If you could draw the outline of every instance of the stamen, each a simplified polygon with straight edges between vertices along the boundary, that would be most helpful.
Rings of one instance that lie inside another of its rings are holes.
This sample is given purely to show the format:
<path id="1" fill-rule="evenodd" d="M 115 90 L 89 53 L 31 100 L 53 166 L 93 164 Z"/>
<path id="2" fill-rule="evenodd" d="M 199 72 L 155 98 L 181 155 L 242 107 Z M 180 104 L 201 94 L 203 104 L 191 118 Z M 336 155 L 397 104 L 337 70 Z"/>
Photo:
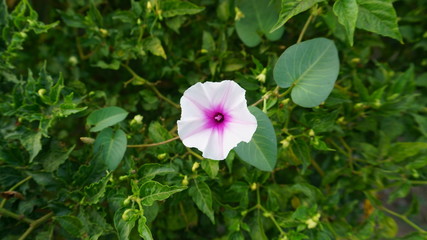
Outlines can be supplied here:
<path id="1" fill-rule="evenodd" d="M 218 123 L 220 123 L 224 121 L 224 115 L 221 113 L 216 113 L 214 116 L 214 120 Z"/>

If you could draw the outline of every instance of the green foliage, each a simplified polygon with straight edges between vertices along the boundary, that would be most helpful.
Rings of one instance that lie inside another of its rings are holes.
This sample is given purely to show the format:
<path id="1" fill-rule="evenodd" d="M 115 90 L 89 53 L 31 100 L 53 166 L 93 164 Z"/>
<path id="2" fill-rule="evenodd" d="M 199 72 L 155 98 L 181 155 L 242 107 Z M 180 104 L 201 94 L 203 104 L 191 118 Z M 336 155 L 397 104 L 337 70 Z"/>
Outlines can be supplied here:
<path id="1" fill-rule="evenodd" d="M 261 170 L 266 171 L 271 171 L 275 168 L 277 157 L 277 142 L 275 132 L 270 120 L 262 111 L 255 107 L 251 107 L 250 110 L 252 114 L 256 117 L 258 124 L 257 129 L 251 141 L 248 143 L 243 142 L 239 143 L 235 150 L 239 157 L 244 161 L 256 167 Z"/>
<path id="2" fill-rule="evenodd" d="M 427 39 L 427 7 L 424 0 L 259 0 L 110 0 L 12 1 L 0 0 L 0 235 L 2 239 L 236 239 L 311 239 L 315 240 L 342 239 L 427 239 L 427 224 L 424 219 L 427 178 Z M 184 91 L 197 82 L 218 81 L 231 78 L 244 89 L 250 112 L 257 118 L 258 128 L 250 143 L 241 143 L 222 161 L 204 159 L 198 150 L 187 148 L 177 136 L 176 123 L 181 113 L 179 102 Z"/>
<path id="3" fill-rule="evenodd" d="M 333 42 L 327 39 L 321 38 L 315 38 L 289 47 L 279 58 L 274 68 L 274 78 L 279 87 L 286 88 L 292 87 L 291 97 L 294 102 L 303 107 L 314 107 L 320 105 L 329 95 L 333 88 L 339 72 L 339 62 L 337 50 Z"/>
<path id="4" fill-rule="evenodd" d="M 277 21 L 278 17 L 278 1 L 262 0 L 252 0 L 248 1 L 242 0 L 241 1 L 237 1 L 236 6 L 239 12 L 237 14 L 237 19 L 235 24 L 237 33 L 240 39 L 249 47 L 254 47 L 261 43 L 262 37 L 264 34 L 267 39 L 271 41 L 275 41 L 281 38 L 284 32 L 284 28 L 279 28 L 271 33 L 270 30 Z"/>

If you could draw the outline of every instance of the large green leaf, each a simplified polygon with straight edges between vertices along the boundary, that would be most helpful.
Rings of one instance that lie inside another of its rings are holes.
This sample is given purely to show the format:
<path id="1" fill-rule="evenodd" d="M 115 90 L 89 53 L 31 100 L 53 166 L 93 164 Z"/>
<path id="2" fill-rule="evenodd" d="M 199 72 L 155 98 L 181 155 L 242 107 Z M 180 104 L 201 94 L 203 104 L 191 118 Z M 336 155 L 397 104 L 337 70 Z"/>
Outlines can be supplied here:
<path id="1" fill-rule="evenodd" d="M 294 16 L 309 9 L 315 5 L 315 4 L 323 1 L 325 0 L 282 0 L 282 4 L 279 18 L 276 24 L 273 26 L 271 31 L 274 31 L 282 26 L 290 19 Z"/>
<path id="2" fill-rule="evenodd" d="M 278 12 L 277 1 L 265 0 L 238 0 L 236 3 L 238 8 L 242 13 L 243 15 L 240 19 L 236 20 L 236 30 L 239 37 L 243 42 L 245 44 L 250 47 L 253 47 L 259 44 L 263 35 L 268 39 L 272 41 L 278 40 L 283 34 L 285 28 L 281 27 L 277 28 L 276 30 L 270 33 L 270 31 L 273 26 L 277 21 L 279 13 Z"/>
<path id="3" fill-rule="evenodd" d="M 41 150 L 42 148 L 41 140 L 42 136 L 42 132 L 38 132 L 34 133 L 30 132 L 24 136 L 21 140 L 21 142 L 22 144 L 29 153 L 30 154 L 29 161 L 31 163 Z"/>
<path id="4" fill-rule="evenodd" d="M 166 186 L 154 181 L 148 181 L 146 182 L 140 186 L 140 192 L 141 204 L 145 206 L 151 206 L 156 201 L 164 200 L 170 197 L 173 194 L 184 190 L 188 187 L 182 186 Z"/>
<path id="5" fill-rule="evenodd" d="M 315 107 L 322 103 L 329 95 L 333 88 L 339 72 L 339 61 L 337 49 L 333 41 L 323 38 L 317 38 L 293 45 L 285 50 L 278 60 L 274 68 L 274 78 L 277 84 L 283 88 L 293 87 L 291 94 L 293 102 L 303 107 Z"/>
<path id="6" fill-rule="evenodd" d="M 150 229 L 146 224 L 147 220 L 145 216 L 140 216 L 139 220 L 138 221 L 138 230 L 140 237 L 141 237 L 145 240 L 153 240 L 153 238 Z"/>
<path id="7" fill-rule="evenodd" d="M 194 181 L 194 185 L 191 186 L 189 190 L 189 194 L 199 209 L 208 216 L 212 223 L 215 223 L 214 214 L 214 212 L 212 208 L 212 194 L 210 189 L 208 185 L 204 182 L 198 181 L 196 178 Z"/>
<path id="8" fill-rule="evenodd" d="M 89 130 L 92 132 L 97 132 L 102 130 L 108 127 L 118 123 L 124 120 L 128 114 L 128 112 L 123 109 L 118 107 L 112 106 L 113 107 L 108 107 L 101 109 L 95 111 L 90 114 L 87 119 L 87 124 L 92 125 L 96 125 Z"/>
<path id="9" fill-rule="evenodd" d="M 358 8 L 357 1 L 355 0 L 337 0 L 333 6 L 333 10 L 335 14 L 338 18 L 338 20 L 345 28 L 348 40 L 351 46 L 353 46 L 353 38 L 357 20 L 358 14 Z"/>
<path id="10" fill-rule="evenodd" d="M 59 223 L 60 226 L 64 229 L 71 235 L 75 237 L 80 237 L 84 234 L 83 225 L 79 218 L 70 215 L 67 215 L 63 216 L 59 216 L 54 218 L 55 222 Z"/>
<path id="11" fill-rule="evenodd" d="M 359 28 L 386 36 L 390 37 L 402 42 L 402 37 L 399 30 L 397 22 L 397 16 L 394 8 L 392 4 L 392 0 L 357 0 L 359 7 L 359 12 L 356 26 Z"/>
<path id="12" fill-rule="evenodd" d="M 270 120 L 266 114 L 259 109 L 255 107 L 249 107 L 250 112 L 255 116 L 257 120 L 258 126 L 251 141 L 248 143 L 242 142 L 237 145 L 234 149 L 235 151 L 242 160 L 256 167 L 261 170 L 266 171 L 272 171 L 276 165 L 277 157 L 277 141 L 274 129 Z"/>
<path id="13" fill-rule="evenodd" d="M 159 1 L 162 11 L 162 16 L 167 18 L 176 16 L 180 15 L 195 14 L 200 12 L 204 10 L 204 7 L 201 7 L 187 1 L 175 0 L 161 0 L 163 1 Z"/>
<path id="14" fill-rule="evenodd" d="M 94 152 L 98 161 L 103 162 L 108 169 L 112 171 L 117 168 L 123 157 L 127 147 L 127 139 L 125 133 L 121 130 L 114 131 L 110 128 L 107 128 L 100 132 L 96 139 L 94 143 Z"/>

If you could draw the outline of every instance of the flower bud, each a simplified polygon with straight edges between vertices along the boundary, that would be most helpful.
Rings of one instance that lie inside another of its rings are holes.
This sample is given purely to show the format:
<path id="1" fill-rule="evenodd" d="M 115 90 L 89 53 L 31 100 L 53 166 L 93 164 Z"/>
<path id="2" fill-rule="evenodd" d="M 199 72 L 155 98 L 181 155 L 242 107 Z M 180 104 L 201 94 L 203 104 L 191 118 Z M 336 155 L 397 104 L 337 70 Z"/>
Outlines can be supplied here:
<path id="1" fill-rule="evenodd" d="M 69 63 L 73 66 L 77 65 L 78 64 L 78 60 L 76 56 L 70 56 L 68 60 Z"/>
<path id="2" fill-rule="evenodd" d="M 109 33 L 108 30 L 101 28 L 100 27 L 99 31 L 103 37 L 107 37 Z"/>
<path id="3" fill-rule="evenodd" d="M 281 104 L 286 105 L 289 103 L 290 99 L 291 98 L 287 98 L 283 100 L 282 99 Z"/>
<path id="4" fill-rule="evenodd" d="M 267 69 L 265 68 L 264 68 L 261 73 L 256 76 L 256 78 L 259 82 L 264 83 L 265 83 L 266 79 L 266 73 Z"/>
<path id="5" fill-rule="evenodd" d="M 127 209 L 123 212 L 122 217 L 122 218 L 124 221 L 128 221 L 133 214 L 132 211 L 133 213 L 134 209 Z"/>
<path id="6" fill-rule="evenodd" d="M 162 160 L 166 158 L 167 157 L 167 153 L 162 153 L 157 155 L 157 159 Z"/>
<path id="7" fill-rule="evenodd" d="M 263 212 L 263 216 L 267 218 L 269 218 L 273 216 L 271 212 L 265 211 L 267 212 Z"/>
<path id="8" fill-rule="evenodd" d="M 124 200 L 123 203 L 124 206 L 128 206 L 130 204 L 131 200 L 130 198 L 132 198 L 130 196 Z"/>
<path id="9" fill-rule="evenodd" d="M 38 95 L 41 97 L 43 97 L 46 92 L 46 89 L 42 89 L 44 88 L 38 90 Z"/>
<path id="10" fill-rule="evenodd" d="M 313 129 L 310 129 L 309 134 L 310 137 L 314 137 L 315 135 L 315 133 Z"/>
<path id="11" fill-rule="evenodd" d="M 283 140 L 279 143 L 281 143 L 283 148 L 287 148 L 290 144 L 290 142 L 286 139 Z"/>
<path id="12" fill-rule="evenodd" d="M 317 222 L 313 221 L 313 219 L 309 218 L 311 219 L 306 220 L 305 223 L 306 223 L 308 228 L 311 229 L 315 228 L 317 226 Z"/>
<path id="13" fill-rule="evenodd" d="M 200 167 L 200 163 L 198 162 L 194 162 L 193 166 L 192 167 L 192 172 L 194 172 Z"/>
<path id="14" fill-rule="evenodd" d="M 235 14 L 236 12 L 235 17 L 235 21 L 239 21 L 241 19 L 245 17 L 245 16 L 241 10 L 239 8 L 235 7 Z"/>
<path id="15" fill-rule="evenodd" d="M 254 191 L 257 189 L 257 182 L 256 184 L 255 182 L 251 184 L 250 188 L 253 192 Z"/>
<path id="16" fill-rule="evenodd" d="M 95 140 L 95 139 L 88 137 L 80 137 L 80 139 L 83 143 L 88 144 L 93 144 Z"/>
<path id="17" fill-rule="evenodd" d="M 185 175 L 182 181 L 182 185 L 187 186 L 188 186 L 189 183 L 187 175 Z"/>

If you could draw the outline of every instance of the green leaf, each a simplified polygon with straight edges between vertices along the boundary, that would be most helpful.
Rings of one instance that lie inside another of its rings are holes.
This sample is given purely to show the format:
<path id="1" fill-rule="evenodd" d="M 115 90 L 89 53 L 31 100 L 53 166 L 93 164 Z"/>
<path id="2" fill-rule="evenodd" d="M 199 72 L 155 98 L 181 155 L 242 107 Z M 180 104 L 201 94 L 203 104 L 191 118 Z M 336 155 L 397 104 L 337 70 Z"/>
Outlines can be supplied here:
<path id="1" fill-rule="evenodd" d="M 310 149 L 305 141 L 299 139 L 295 139 L 291 145 L 293 153 L 294 153 L 299 163 L 300 162 L 301 162 L 303 166 L 302 173 L 303 175 L 307 168 L 311 163 L 311 156 Z"/>
<path id="2" fill-rule="evenodd" d="M 127 240 L 131 239 L 129 237 L 137 219 L 137 215 L 135 214 L 131 215 L 131 216 L 127 221 L 123 220 L 122 216 L 125 211 L 128 208 L 124 207 L 117 210 L 114 215 L 114 225 L 116 229 L 119 240 Z"/>
<path id="3" fill-rule="evenodd" d="M 259 169 L 265 171 L 272 171 L 276 165 L 277 157 L 277 141 L 274 129 L 272 124 L 270 120 L 266 114 L 259 109 L 255 107 L 249 107 L 250 112 L 256 117 L 258 125 L 255 133 L 252 139 L 249 143 L 242 142 L 237 145 L 234 149 L 235 151 L 242 160 Z"/>
<path id="4" fill-rule="evenodd" d="M 118 123 L 122 121 L 127 117 L 128 113 L 128 112 L 123 109 L 119 107 L 111 106 L 112 107 L 108 107 L 101 109 L 95 111 L 90 114 L 87 119 L 87 124 L 90 125 L 96 125 L 89 130 L 92 132 L 97 132 Z"/>
<path id="5" fill-rule="evenodd" d="M 192 198 L 195 203 L 200 210 L 207 215 L 213 224 L 215 223 L 214 214 L 214 212 L 212 208 L 212 195 L 211 191 L 209 187 L 205 182 L 201 181 L 199 182 L 196 178 L 194 181 L 194 185 L 191 186 L 189 190 L 189 194 Z"/>
<path id="6" fill-rule="evenodd" d="M 219 169 L 219 161 L 207 159 L 206 159 L 202 161 L 201 160 L 201 165 L 203 170 L 210 176 L 208 177 L 214 178 L 217 176 Z"/>
<path id="7" fill-rule="evenodd" d="M 107 175 L 97 182 L 92 183 L 88 186 L 84 187 L 84 191 L 83 189 L 84 196 L 81 201 L 80 204 L 85 205 L 92 205 L 98 203 L 105 193 L 107 184 L 110 178 L 111 174 L 107 174 Z"/>
<path id="8" fill-rule="evenodd" d="M 427 143 L 425 142 L 399 142 L 394 144 L 393 144 L 391 148 L 390 149 L 389 156 L 393 158 L 394 161 L 399 162 L 404 160 L 410 157 L 414 156 L 418 154 L 422 151 L 426 151 L 427 149 Z"/>
<path id="9" fill-rule="evenodd" d="M 187 1 L 175 0 L 163 0 L 159 2 L 161 7 L 162 12 L 162 16 L 166 18 L 177 16 L 179 15 L 196 14 L 204 10 L 204 7 L 201 7 Z"/>
<path id="10" fill-rule="evenodd" d="M 176 169 L 173 168 L 165 164 L 151 163 L 147 163 L 142 166 L 138 171 L 138 176 L 144 179 L 145 180 L 150 180 L 154 178 L 155 176 L 160 175 L 167 175 L 172 176 L 172 174 L 176 174 L 177 173 Z"/>
<path id="11" fill-rule="evenodd" d="M 159 39 L 156 37 L 149 37 L 145 39 L 144 38 L 143 45 L 144 43 L 144 48 L 150 51 L 153 55 L 162 57 L 162 58 L 166 59 L 167 57 L 161 43 L 160 39 Z"/>
<path id="12" fill-rule="evenodd" d="M 282 0 L 282 4 L 279 18 L 276 24 L 273 26 L 271 31 L 275 31 L 276 30 L 282 26 L 290 19 L 294 16 L 309 9 L 315 5 L 315 4 L 323 1 L 325 0 Z"/>
<path id="13" fill-rule="evenodd" d="M 418 125 L 420 131 L 426 138 L 427 136 L 427 116 L 422 116 L 417 114 L 413 114 L 413 116 L 415 120 Z"/>
<path id="14" fill-rule="evenodd" d="M 127 139 L 125 133 L 121 130 L 114 131 L 110 128 L 106 128 L 100 132 L 96 139 L 94 143 L 94 151 L 97 160 L 103 163 L 111 171 L 115 170 L 121 161 L 125 153 L 127 146 Z"/>
<path id="15" fill-rule="evenodd" d="M 339 62 L 337 49 L 333 41 L 323 38 L 317 38 L 293 45 L 284 51 L 284 52 L 279 58 L 274 68 L 274 78 L 279 87 L 286 88 L 293 87 L 291 94 L 292 100 L 297 104 L 303 107 L 314 107 L 320 105 L 329 95 L 333 88 L 339 72 Z"/>
<path id="16" fill-rule="evenodd" d="M 256 210 L 255 215 L 249 224 L 250 228 L 250 233 L 251 239 L 256 240 L 265 240 L 269 239 L 266 235 L 264 229 L 264 220 L 261 214 L 261 210 Z"/>
<path id="17" fill-rule="evenodd" d="M 350 46 L 353 46 L 353 42 L 354 34 L 355 29 L 358 15 L 358 8 L 357 1 L 355 0 L 337 0 L 333 6 L 333 10 L 335 14 L 338 18 L 339 23 L 343 25 L 345 28 L 347 36 L 347 38 L 350 44 Z"/>
<path id="18" fill-rule="evenodd" d="M 402 37 L 398 27 L 397 20 L 397 16 L 391 0 L 356 0 L 359 6 L 359 10 L 357 22 L 357 27 L 371 32 L 377 33 L 381 35 L 390 37 L 402 42 Z"/>
<path id="19" fill-rule="evenodd" d="M 40 132 L 36 132 L 38 133 L 29 133 L 25 135 L 21 141 L 22 144 L 29 153 L 30 155 L 29 162 L 31 163 L 41 150 L 42 148 L 41 140 L 42 136 L 42 133 Z"/>
<path id="20" fill-rule="evenodd" d="M 83 225 L 79 218 L 75 217 L 76 216 L 71 216 L 65 215 L 67 216 L 63 216 L 55 217 L 54 220 L 59 223 L 60 226 L 64 229 L 71 235 L 75 237 L 80 237 L 84 234 L 83 229 Z"/>
<path id="21" fill-rule="evenodd" d="M 166 186 L 154 181 L 148 181 L 146 182 L 140 186 L 140 192 L 141 204 L 145 206 L 149 206 L 153 205 L 154 201 L 157 201 L 164 200 L 170 197 L 173 194 L 184 190 L 188 187 L 182 186 Z"/>
<path id="22" fill-rule="evenodd" d="M 43 167 L 46 171 L 51 172 L 57 170 L 59 166 L 65 162 L 68 158 L 70 154 L 73 150 L 74 150 L 75 146 L 74 144 L 68 151 L 62 151 L 61 149 L 57 148 L 51 149 L 43 158 Z"/>
<path id="23" fill-rule="evenodd" d="M 145 240 L 153 240 L 153 238 L 151 232 L 149 228 L 146 224 L 146 218 L 144 216 L 140 216 L 138 223 L 138 230 L 140 237 L 141 237 Z"/>
<path id="24" fill-rule="evenodd" d="M 278 10 L 277 1 L 265 0 L 238 0 L 236 3 L 239 10 L 244 15 L 236 20 L 235 24 L 237 33 L 239 37 L 243 42 L 243 43 L 249 47 L 254 47 L 258 45 L 261 41 L 264 34 L 268 40 L 275 41 L 280 39 L 284 32 L 284 28 L 282 27 L 277 28 L 275 31 L 269 32 L 273 26 L 277 21 L 279 15 Z"/>

